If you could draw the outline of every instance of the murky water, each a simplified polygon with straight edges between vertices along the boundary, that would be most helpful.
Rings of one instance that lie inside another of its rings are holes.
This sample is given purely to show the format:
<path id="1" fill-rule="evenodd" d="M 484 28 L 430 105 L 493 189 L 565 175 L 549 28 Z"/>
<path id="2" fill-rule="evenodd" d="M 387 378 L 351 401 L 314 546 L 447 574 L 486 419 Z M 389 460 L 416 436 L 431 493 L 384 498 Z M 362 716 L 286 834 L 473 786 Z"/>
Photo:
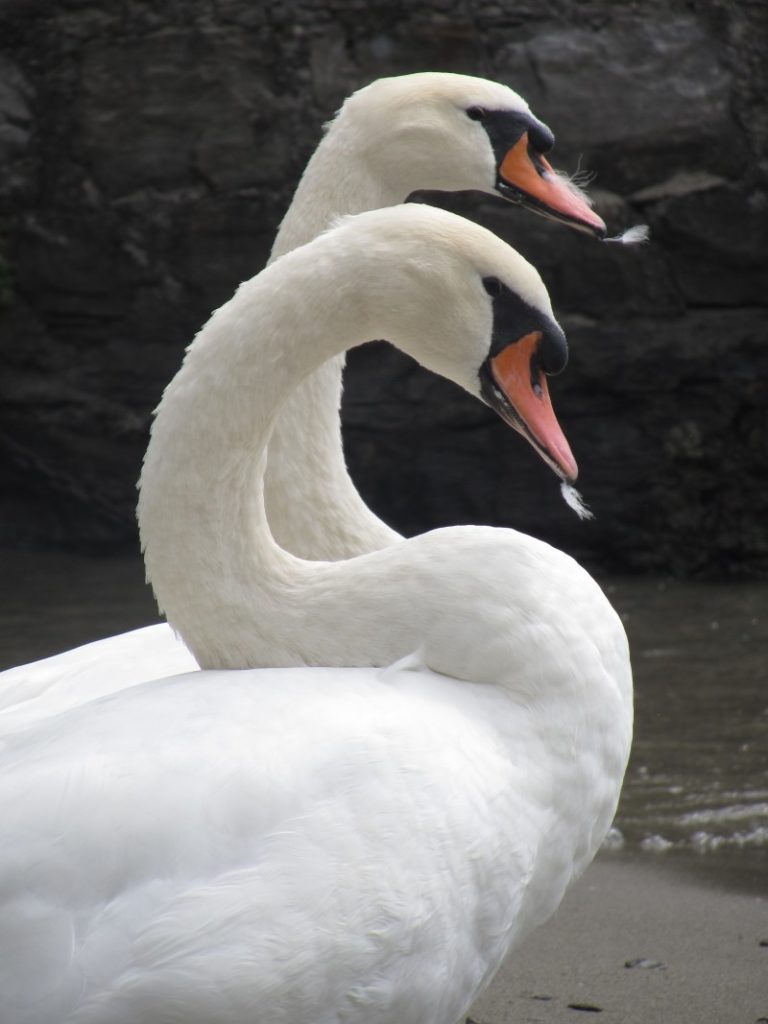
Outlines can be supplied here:
<path id="1" fill-rule="evenodd" d="M 690 853 L 697 855 L 699 866 L 716 866 L 744 884 L 758 884 L 768 892 L 768 585 L 757 583 L 706 584 L 634 580 L 607 583 L 605 588 L 623 618 L 630 639 L 634 669 L 636 716 L 635 739 L 616 824 L 626 847 L 669 858 Z"/>
<path id="2" fill-rule="evenodd" d="M 633 579 L 605 581 L 604 587 L 623 618 L 630 638 L 635 673 L 636 725 L 633 752 L 612 840 L 614 845 L 649 858 L 715 871 L 723 882 L 768 888 L 768 584 L 699 584 Z M 0 597 L 0 668 L 42 657 L 87 641 L 156 620 L 152 597 L 143 583 L 142 564 L 135 558 L 101 560 L 59 555 L 1 553 L 3 580 L 7 582 Z"/>

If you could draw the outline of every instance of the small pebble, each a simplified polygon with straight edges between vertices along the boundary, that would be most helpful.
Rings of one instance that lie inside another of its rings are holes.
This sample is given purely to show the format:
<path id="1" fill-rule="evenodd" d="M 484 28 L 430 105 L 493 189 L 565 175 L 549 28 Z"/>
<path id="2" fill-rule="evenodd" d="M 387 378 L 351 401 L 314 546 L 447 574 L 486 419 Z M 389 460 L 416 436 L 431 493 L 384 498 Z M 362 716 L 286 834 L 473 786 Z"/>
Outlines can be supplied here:
<path id="1" fill-rule="evenodd" d="M 653 961 L 647 958 L 636 958 L 625 962 L 624 967 L 630 969 L 638 967 L 648 969 L 666 969 L 666 965 L 658 961 Z"/>
<path id="2" fill-rule="evenodd" d="M 602 1012 L 602 1008 L 596 1006 L 591 1004 L 574 1003 L 572 1004 L 568 1004 L 568 1008 L 580 1011 L 597 1013 Z"/>

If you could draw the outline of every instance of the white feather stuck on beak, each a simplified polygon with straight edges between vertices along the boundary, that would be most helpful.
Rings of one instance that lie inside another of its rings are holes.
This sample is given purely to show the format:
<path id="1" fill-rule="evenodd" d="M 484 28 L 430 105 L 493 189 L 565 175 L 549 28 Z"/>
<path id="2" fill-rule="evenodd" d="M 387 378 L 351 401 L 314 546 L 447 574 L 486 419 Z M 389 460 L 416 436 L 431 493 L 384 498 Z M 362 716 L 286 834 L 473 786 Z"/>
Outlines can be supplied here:
<path id="1" fill-rule="evenodd" d="M 579 492 L 570 484 L 565 481 L 561 481 L 561 494 L 567 505 L 576 512 L 580 519 L 585 520 L 594 518 L 594 515 L 584 502 Z"/>
<path id="2" fill-rule="evenodd" d="M 643 243 L 649 240 L 649 227 L 646 225 L 636 225 L 627 229 L 619 235 L 604 239 L 605 242 L 616 243 L 626 245 L 633 245 Z"/>

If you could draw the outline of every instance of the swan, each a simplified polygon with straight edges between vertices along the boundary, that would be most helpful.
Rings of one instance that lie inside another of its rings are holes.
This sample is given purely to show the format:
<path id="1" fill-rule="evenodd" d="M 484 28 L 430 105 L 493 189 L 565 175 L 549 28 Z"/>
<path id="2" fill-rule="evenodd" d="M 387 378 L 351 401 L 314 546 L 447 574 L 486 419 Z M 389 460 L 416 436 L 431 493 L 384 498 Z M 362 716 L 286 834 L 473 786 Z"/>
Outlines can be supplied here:
<path id="1" fill-rule="evenodd" d="M 341 213 L 355 213 L 399 204 L 418 189 L 451 192 L 474 190 L 496 195 L 603 239 L 607 231 L 604 221 L 591 209 L 586 195 L 551 167 L 545 155 L 555 143 L 551 130 L 534 116 L 525 100 L 506 85 L 450 73 L 418 73 L 378 80 L 348 97 L 310 160 L 278 232 L 272 253 L 273 259 L 310 240 Z M 267 510 L 273 534 L 281 546 L 307 559 L 347 558 L 399 541 L 402 537 L 381 521 L 363 502 L 347 472 L 341 441 L 339 411 L 344 357 L 342 353 L 319 367 L 288 400 L 277 419 L 270 444 L 265 483 Z"/>
<path id="2" fill-rule="evenodd" d="M 602 238 L 606 225 L 590 208 L 587 199 L 551 169 L 545 155 L 554 143 L 551 131 L 531 113 L 527 103 L 510 88 L 490 81 L 448 73 L 421 73 L 378 80 L 348 97 L 311 158 L 275 240 L 271 261 L 312 239 L 339 215 L 395 205 L 417 189 L 480 190 L 501 196 Z M 343 355 L 337 355 L 310 374 L 286 401 L 277 419 L 270 442 L 265 487 L 270 526 L 279 545 L 305 558 L 333 560 L 388 546 L 401 538 L 364 505 L 347 472 L 341 444 L 339 412 Z M 165 623 L 93 642 L 69 652 L 6 671 L 0 691 L 0 730 L 143 680 L 197 668 L 194 658 Z"/>
<path id="3" fill-rule="evenodd" d="M 139 519 L 149 577 L 170 620 L 205 669 L 146 682 L 44 718 L 3 737 L 0 755 L 0 1019 L 6 1024 L 237 1024 L 268 1019 L 276 1024 L 458 1024 L 511 949 L 555 910 L 567 886 L 590 862 L 612 820 L 628 755 L 632 720 L 631 673 L 624 630 L 600 588 L 573 559 L 542 542 L 505 528 L 445 528 L 347 560 L 310 563 L 280 548 L 269 531 L 263 494 L 266 449 L 281 403 L 322 360 L 359 341 L 382 336 L 480 398 L 527 435 L 562 477 L 574 479 L 577 465 L 552 410 L 545 375 L 562 369 L 567 351 L 542 282 L 531 266 L 490 232 L 444 211 L 411 205 L 352 216 L 244 284 L 199 333 L 158 408 L 141 476 Z"/>

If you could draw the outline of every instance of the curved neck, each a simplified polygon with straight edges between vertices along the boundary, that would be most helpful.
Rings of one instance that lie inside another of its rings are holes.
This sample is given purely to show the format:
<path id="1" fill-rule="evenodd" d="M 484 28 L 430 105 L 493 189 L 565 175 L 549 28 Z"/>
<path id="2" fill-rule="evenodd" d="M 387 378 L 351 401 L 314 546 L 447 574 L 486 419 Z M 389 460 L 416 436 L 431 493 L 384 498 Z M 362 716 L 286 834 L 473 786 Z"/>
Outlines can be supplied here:
<path id="1" fill-rule="evenodd" d="M 277 546 L 268 527 L 263 491 L 267 447 L 275 420 L 287 396 L 319 365 L 340 351 L 374 336 L 387 322 L 389 304 L 382 294 L 381 281 L 394 273 L 375 251 L 347 253 L 328 238 L 289 256 L 240 287 L 233 299 L 215 313 L 190 347 L 182 367 L 165 392 L 156 417 L 141 476 L 138 515 L 147 571 L 161 609 L 204 667 L 238 667 L 306 661 L 298 636 L 280 643 L 298 613 L 295 607 L 281 605 L 280 594 L 307 579 L 313 564 L 301 562 Z M 398 279 L 398 291 L 407 288 L 407 279 Z M 366 290 L 365 281 L 377 283 Z"/>

